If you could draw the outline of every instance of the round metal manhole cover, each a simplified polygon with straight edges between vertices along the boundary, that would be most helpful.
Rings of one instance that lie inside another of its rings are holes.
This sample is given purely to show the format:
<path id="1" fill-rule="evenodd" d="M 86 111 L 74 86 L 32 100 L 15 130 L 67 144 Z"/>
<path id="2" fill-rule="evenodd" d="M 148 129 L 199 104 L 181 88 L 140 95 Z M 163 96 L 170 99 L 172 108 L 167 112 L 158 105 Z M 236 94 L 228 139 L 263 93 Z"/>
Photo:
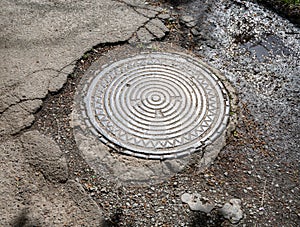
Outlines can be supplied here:
<path id="1" fill-rule="evenodd" d="M 192 153 L 213 142 L 225 129 L 228 121 L 230 105 L 227 93 L 223 85 L 213 72 L 197 59 L 181 54 L 156 52 L 141 54 L 115 62 L 94 73 L 94 77 L 88 85 L 84 101 L 87 118 L 87 123 L 92 131 L 103 140 L 103 139 L 122 153 L 141 158 L 154 159 L 165 159 L 181 157 Z"/>

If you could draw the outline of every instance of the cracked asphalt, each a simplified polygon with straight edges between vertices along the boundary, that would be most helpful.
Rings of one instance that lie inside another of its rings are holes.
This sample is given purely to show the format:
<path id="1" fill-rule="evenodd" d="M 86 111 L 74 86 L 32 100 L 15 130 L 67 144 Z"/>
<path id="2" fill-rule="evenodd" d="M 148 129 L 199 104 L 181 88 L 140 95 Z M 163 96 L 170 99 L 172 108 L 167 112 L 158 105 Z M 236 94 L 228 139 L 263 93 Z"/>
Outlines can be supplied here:
<path id="1" fill-rule="evenodd" d="M 110 1 L 103 0 L 73 1 L 46 1 L 40 0 L 18 1 L 1 0 L 0 18 L 1 24 L 0 36 L 1 76 L 0 93 L 0 168 L 0 226 L 234 226 L 231 222 L 220 215 L 215 208 L 210 214 L 192 210 L 179 199 L 183 193 L 195 193 L 220 207 L 233 198 L 240 198 L 244 217 L 236 226 L 299 226 L 300 221 L 299 178 L 299 120 L 300 28 L 254 2 L 238 0 L 210 1 L 157 1 L 147 2 L 140 0 Z M 236 89 L 239 101 L 237 128 L 227 140 L 227 144 L 211 166 L 202 172 L 195 163 L 163 183 L 141 187 L 116 185 L 91 169 L 79 152 L 70 126 L 73 98 L 80 79 L 93 61 L 100 58 L 113 49 L 127 45 L 138 45 L 150 41 L 163 42 L 181 46 L 197 55 L 211 65 L 220 70 Z"/>

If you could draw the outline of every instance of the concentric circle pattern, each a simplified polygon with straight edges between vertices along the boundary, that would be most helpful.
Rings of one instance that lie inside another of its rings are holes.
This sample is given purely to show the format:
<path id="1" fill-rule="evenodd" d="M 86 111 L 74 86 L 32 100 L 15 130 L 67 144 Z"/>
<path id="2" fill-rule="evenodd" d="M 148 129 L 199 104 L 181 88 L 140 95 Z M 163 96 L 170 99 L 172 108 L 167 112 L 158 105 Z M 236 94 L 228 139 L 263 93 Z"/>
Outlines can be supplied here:
<path id="1" fill-rule="evenodd" d="M 229 112 L 229 102 L 227 93 L 223 86 L 214 73 L 198 60 L 185 55 L 170 53 L 149 53 L 138 55 L 116 62 L 97 72 L 89 85 L 85 101 L 85 108 L 90 126 L 95 134 L 106 141 L 121 152 L 142 158 L 157 159 L 163 159 L 180 157 L 194 152 L 210 143 L 221 134 L 227 124 Z"/>

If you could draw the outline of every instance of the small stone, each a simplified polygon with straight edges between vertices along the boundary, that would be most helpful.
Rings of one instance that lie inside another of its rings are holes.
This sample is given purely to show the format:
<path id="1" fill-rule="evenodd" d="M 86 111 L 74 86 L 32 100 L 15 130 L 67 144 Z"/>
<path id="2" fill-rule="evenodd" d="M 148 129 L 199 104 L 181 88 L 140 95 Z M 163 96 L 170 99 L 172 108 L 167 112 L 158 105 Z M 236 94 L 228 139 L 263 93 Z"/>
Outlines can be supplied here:
<path id="1" fill-rule="evenodd" d="M 163 22 L 158 19 L 154 19 L 150 21 L 145 25 L 146 29 L 152 33 L 155 37 L 160 38 L 164 37 L 166 32 L 170 31 L 169 30 L 163 23 Z"/>
<path id="2" fill-rule="evenodd" d="M 220 209 L 220 213 L 233 224 L 235 224 L 239 222 L 243 217 L 243 212 L 241 209 L 241 200 L 239 199 L 231 199 L 229 203 L 225 203 L 225 205 Z"/>
<path id="3" fill-rule="evenodd" d="M 192 196 L 192 195 L 188 193 L 184 193 L 183 195 L 182 193 L 181 200 L 182 202 L 187 203 L 191 200 Z"/>
<path id="4" fill-rule="evenodd" d="M 204 203 L 198 200 L 197 202 L 193 203 L 189 203 L 190 209 L 194 211 L 199 211 L 207 213 L 207 214 L 211 212 L 214 207 L 214 204 L 212 204 Z"/>
<path id="5" fill-rule="evenodd" d="M 190 28 L 195 27 L 197 23 L 196 21 L 193 17 L 189 16 L 183 16 L 180 18 L 183 23 L 188 27 Z"/>
<path id="6" fill-rule="evenodd" d="M 196 26 L 197 24 L 197 22 L 195 21 L 191 21 L 193 22 L 186 23 L 186 26 L 190 28 L 192 28 Z"/>
<path id="7" fill-rule="evenodd" d="M 166 20 L 170 18 L 171 17 L 170 14 L 166 13 L 161 13 L 163 14 L 159 14 L 158 17 L 159 18 L 163 20 Z"/>
<path id="8" fill-rule="evenodd" d="M 169 30 L 161 20 L 157 19 L 153 19 L 148 23 L 150 23 L 159 28 L 164 32 L 169 32 Z"/>
<path id="9" fill-rule="evenodd" d="M 137 32 L 137 36 L 139 41 L 141 41 L 143 43 L 148 43 L 155 38 L 148 30 L 144 28 L 140 28 Z"/>
<path id="10" fill-rule="evenodd" d="M 150 20 L 150 22 L 145 25 L 145 26 L 151 33 L 152 34 L 156 37 L 159 38 L 161 38 L 165 36 L 165 33 L 158 27 L 156 27 Z"/>
<path id="11" fill-rule="evenodd" d="M 215 206 L 213 203 L 208 203 L 208 199 L 206 198 L 200 198 L 199 194 L 194 194 L 184 193 L 181 197 L 182 202 L 187 203 L 189 206 L 191 210 L 195 211 L 199 211 L 207 213 L 207 214 L 211 212 L 211 210 L 213 210 Z M 204 201 L 201 201 L 202 200 Z"/>
<path id="12" fill-rule="evenodd" d="M 180 18 L 182 22 L 187 23 L 189 23 L 196 20 L 191 16 L 183 15 L 185 16 L 181 16 L 181 18 Z"/>
<path id="13" fill-rule="evenodd" d="M 194 28 L 193 29 L 192 27 L 191 32 L 194 36 L 198 36 L 202 34 L 201 33 L 198 29 Z"/>

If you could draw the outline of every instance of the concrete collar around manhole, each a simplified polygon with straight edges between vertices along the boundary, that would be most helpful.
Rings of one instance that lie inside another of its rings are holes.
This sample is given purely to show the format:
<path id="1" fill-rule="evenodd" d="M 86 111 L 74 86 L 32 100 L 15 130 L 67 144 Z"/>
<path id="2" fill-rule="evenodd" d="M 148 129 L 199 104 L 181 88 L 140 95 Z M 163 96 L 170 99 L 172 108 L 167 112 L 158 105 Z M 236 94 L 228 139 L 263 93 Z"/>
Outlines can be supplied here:
<path id="1" fill-rule="evenodd" d="M 94 168 L 109 171 L 113 171 L 112 175 L 127 181 L 147 181 L 154 178 L 161 179 L 182 169 L 190 160 L 190 154 L 197 153 L 202 155 L 206 146 L 211 145 L 226 132 L 229 120 L 230 104 L 228 92 L 221 80 L 219 73 L 197 58 L 161 45 L 154 51 L 152 45 L 150 49 L 141 49 L 130 47 L 124 47 L 119 50 L 110 51 L 106 57 L 95 62 L 84 76 L 76 94 L 73 116 L 73 120 L 78 127 L 74 130 L 77 143 L 85 158 Z"/>

